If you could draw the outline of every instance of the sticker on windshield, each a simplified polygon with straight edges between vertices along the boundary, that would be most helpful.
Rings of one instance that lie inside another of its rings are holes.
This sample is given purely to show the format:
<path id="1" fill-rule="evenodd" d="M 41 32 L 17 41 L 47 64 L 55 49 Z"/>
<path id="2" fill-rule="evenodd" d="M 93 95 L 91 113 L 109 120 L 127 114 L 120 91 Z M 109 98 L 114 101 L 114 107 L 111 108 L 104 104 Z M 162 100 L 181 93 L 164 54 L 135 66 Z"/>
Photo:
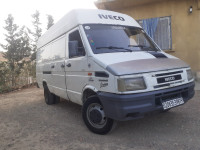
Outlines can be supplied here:
<path id="1" fill-rule="evenodd" d="M 91 35 L 87 34 L 87 37 L 91 45 L 94 46 L 95 44 L 93 40 L 90 36 Z"/>
<path id="2" fill-rule="evenodd" d="M 87 30 L 90 30 L 90 26 L 85 26 L 86 31 Z"/>

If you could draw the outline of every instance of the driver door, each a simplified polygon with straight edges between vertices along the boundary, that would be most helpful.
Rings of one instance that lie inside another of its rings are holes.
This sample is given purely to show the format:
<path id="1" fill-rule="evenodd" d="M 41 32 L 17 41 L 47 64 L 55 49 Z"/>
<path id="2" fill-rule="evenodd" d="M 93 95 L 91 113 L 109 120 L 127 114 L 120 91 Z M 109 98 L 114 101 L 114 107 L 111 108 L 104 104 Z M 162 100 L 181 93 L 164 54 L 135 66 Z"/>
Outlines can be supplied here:
<path id="1" fill-rule="evenodd" d="M 68 56 L 66 60 L 65 61 L 66 81 L 67 93 L 69 97 L 70 101 L 74 102 L 75 103 L 82 104 L 82 98 L 81 100 L 82 91 L 84 87 L 88 82 L 87 77 L 88 79 L 87 72 L 88 65 L 86 52 L 84 47 L 80 33 L 78 28 L 75 28 L 67 34 L 67 46 Z"/>

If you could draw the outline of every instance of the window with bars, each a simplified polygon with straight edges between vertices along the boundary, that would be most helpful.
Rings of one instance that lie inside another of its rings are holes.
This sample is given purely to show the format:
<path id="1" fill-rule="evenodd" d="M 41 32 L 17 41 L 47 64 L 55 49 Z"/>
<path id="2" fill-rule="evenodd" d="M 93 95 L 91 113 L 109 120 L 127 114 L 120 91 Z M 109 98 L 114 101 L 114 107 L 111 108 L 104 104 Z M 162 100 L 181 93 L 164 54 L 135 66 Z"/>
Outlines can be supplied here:
<path id="1" fill-rule="evenodd" d="M 158 45 L 162 50 L 171 50 L 172 48 L 172 43 L 171 26 L 171 17 L 169 16 L 167 17 L 153 18 L 141 20 L 138 20 L 139 23 L 149 35 Z"/>

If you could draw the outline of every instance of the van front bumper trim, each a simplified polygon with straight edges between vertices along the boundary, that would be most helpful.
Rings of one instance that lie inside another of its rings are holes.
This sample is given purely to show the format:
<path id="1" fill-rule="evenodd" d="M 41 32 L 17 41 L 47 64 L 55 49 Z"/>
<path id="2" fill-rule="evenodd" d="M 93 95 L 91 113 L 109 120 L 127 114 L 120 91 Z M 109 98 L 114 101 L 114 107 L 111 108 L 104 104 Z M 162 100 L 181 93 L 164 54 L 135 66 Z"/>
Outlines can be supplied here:
<path id="1" fill-rule="evenodd" d="M 147 113 L 157 111 L 162 111 L 163 109 L 161 102 L 162 99 L 164 99 L 179 95 L 183 97 L 184 103 L 185 103 L 195 95 L 194 86 L 195 86 L 194 81 L 190 83 L 179 86 L 171 88 L 154 91 L 142 93 L 132 94 L 120 95 L 122 94 L 115 94 L 103 92 L 98 92 L 98 96 L 104 108 L 104 109 L 106 116 L 115 120 L 123 121 L 127 120 L 131 120 L 143 117 Z"/>

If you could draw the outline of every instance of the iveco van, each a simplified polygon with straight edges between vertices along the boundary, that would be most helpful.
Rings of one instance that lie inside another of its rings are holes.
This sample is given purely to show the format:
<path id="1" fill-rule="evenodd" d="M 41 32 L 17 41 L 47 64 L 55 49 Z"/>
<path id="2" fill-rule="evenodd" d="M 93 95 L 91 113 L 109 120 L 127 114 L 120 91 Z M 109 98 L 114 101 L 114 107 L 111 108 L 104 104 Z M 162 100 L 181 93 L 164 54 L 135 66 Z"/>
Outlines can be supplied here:
<path id="1" fill-rule="evenodd" d="M 44 92 L 45 102 L 50 105 L 59 102 L 60 97 L 83 106 L 82 107 L 82 117 L 88 129 L 97 134 L 106 134 L 112 129 L 115 121 L 122 121 L 140 118 L 147 113 L 156 111 L 158 112 L 167 111 L 173 108 L 184 104 L 194 96 L 194 81 L 190 67 L 185 63 L 179 59 L 164 52 L 158 46 L 147 34 L 142 28 L 134 19 L 127 15 L 115 12 L 102 10 L 72 10 L 57 23 L 53 26 L 39 39 L 37 47 L 37 80 L 39 87 L 44 88 Z"/>

